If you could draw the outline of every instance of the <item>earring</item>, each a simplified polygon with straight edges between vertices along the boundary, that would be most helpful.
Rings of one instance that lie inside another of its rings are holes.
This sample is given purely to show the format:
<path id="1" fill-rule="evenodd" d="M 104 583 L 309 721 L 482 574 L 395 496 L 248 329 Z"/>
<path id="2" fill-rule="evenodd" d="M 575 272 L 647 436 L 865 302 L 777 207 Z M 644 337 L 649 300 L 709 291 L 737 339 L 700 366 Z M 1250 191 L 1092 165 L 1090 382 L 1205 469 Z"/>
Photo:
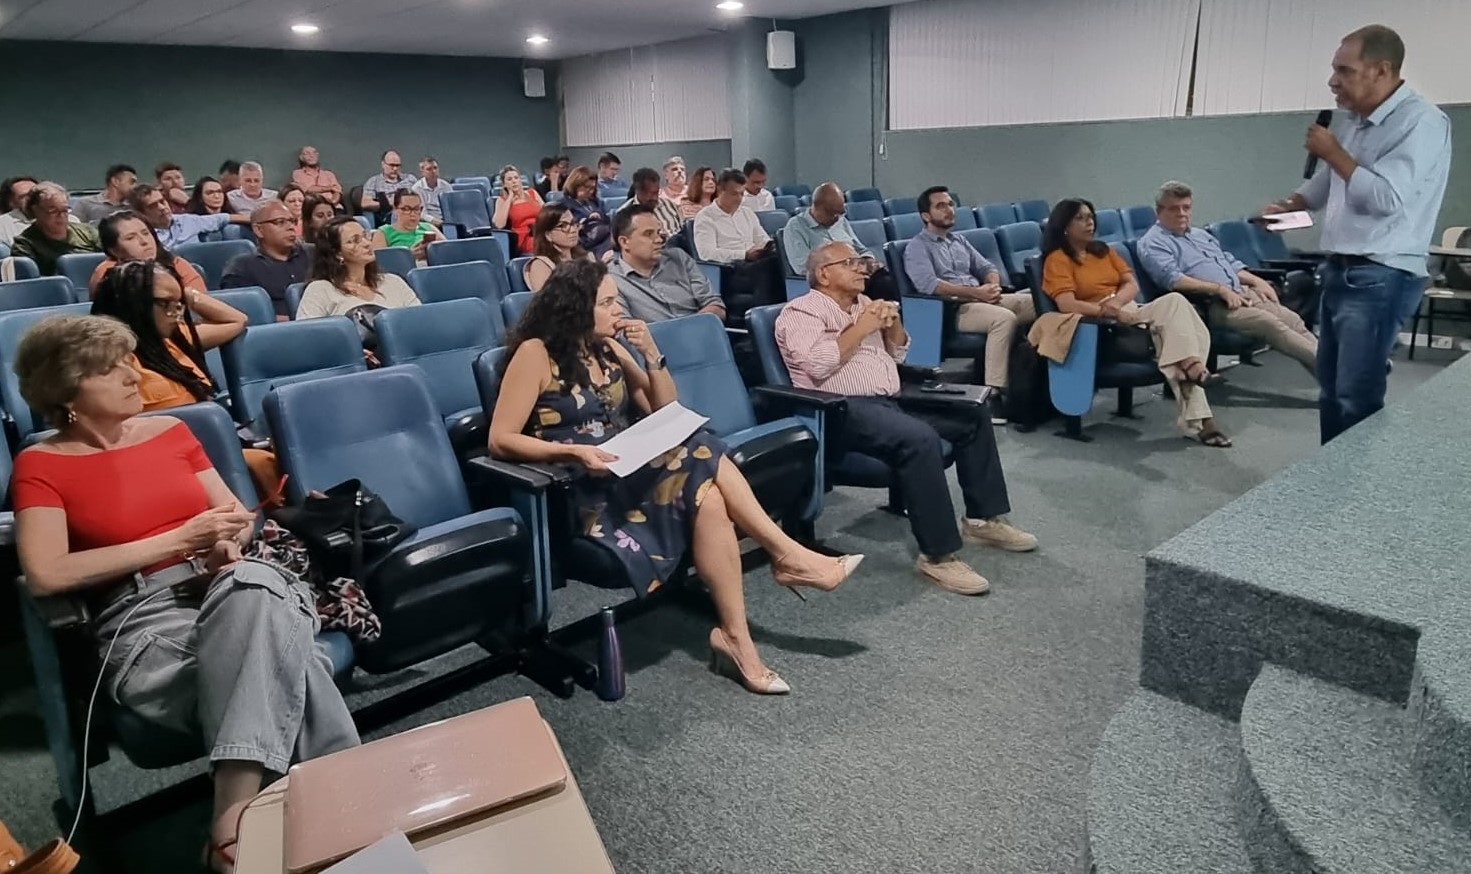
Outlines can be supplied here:
<path id="1" fill-rule="evenodd" d="M 68 425 L 75 424 L 77 420 L 77 416 L 74 410 L 70 408 L 67 408 L 66 417 L 66 422 Z"/>

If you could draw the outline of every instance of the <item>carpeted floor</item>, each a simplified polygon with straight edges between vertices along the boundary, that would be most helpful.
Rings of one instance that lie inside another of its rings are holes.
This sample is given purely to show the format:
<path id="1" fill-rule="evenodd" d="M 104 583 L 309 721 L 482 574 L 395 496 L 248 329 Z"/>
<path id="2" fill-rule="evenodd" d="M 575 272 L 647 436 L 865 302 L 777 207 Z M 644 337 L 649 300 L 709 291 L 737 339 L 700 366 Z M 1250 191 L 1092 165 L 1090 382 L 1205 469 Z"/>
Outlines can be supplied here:
<path id="1" fill-rule="evenodd" d="M 1172 405 L 1154 395 L 1136 407 L 1140 421 L 1111 419 L 1104 397 L 1090 420 L 1095 443 L 1080 444 L 1052 437 L 1052 429 L 999 435 L 1016 521 L 1042 538 L 1038 554 L 1016 556 L 969 547 L 967 557 L 993 582 L 993 594 L 976 600 L 947 595 L 915 579 L 913 542 L 903 521 L 876 510 L 882 494 L 844 489 L 832 495 L 819 529 L 830 545 L 869 556 L 844 589 L 804 604 L 773 586 L 765 569 L 747 575 L 749 612 L 765 657 L 795 688 L 790 698 L 759 698 L 706 671 L 708 619 L 700 598 L 685 599 L 621 626 L 630 663 L 629 696 L 619 704 L 603 704 L 587 692 L 562 702 L 517 676 L 498 679 L 414 717 L 398 729 L 527 693 L 535 697 L 560 738 L 615 864 L 622 874 L 883 872 L 1060 874 L 1080 869 L 1088 766 L 1106 722 L 1135 687 L 1141 614 L 1143 553 L 1316 448 L 1315 386 L 1299 366 L 1270 353 L 1259 367 L 1236 367 L 1210 398 L 1237 447 L 1223 452 L 1189 443 L 1174 435 Z M 56 834 L 48 806 L 56 792 L 23 662 L 9 647 L 0 687 L 0 818 L 31 845 Z M 198 857 L 208 807 L 202 802 L 130 836 L 130 861 L 107 867 L 109 872 L 183 870 Z M 176 779 L 113 762 L 98 770 L 96 784 L 104 808 Z M 1392 398 L 1436 373 L 1446 357 L 1405 363 L 1401 354 L 1390 380 Z M 615 595 L 578 588 L 557 599 L 562 613 L 581 616 Z M 474 652 L 445 657 L 434 669 L 469 660 Z"/>

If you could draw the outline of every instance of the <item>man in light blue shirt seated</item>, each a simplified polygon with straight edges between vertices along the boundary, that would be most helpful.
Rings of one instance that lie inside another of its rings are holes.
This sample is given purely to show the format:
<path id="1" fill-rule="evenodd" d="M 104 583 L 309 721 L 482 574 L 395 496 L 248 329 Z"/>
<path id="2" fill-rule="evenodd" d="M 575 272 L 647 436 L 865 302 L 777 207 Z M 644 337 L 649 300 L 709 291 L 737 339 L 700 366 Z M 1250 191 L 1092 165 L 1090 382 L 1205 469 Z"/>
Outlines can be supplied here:
<path id="1" fill-rule="evenodd" d="M 153 229 L 161 245 L 170 250 L 183 243 L 201 242 L 204 234 L 222 231 L 226 225 L 233 223 L 248 223 L 249 216 L 222 213 L 207 215 L 197 215 L 189 213 L 174 214 L 164 192 L 156 187 L 148 184 L 138 184 L 129 195 L 129 202 L 132 209 L 140 214 Z"/>
<path id="2" fill-rule="evenodd" d="M 1188 184 L 1171 180 L 1162 185 L 1155 198 L 1157 223 L 1138 239 L 1137 249 L 1140 265 L 1160 289 L 1178 291 L 1194 301 L 1209 303 L 1205 315 L 1208 324 L 1223 326 L 1261 340 L 1298 361 L 1315 374 L 1318 342 L 1298 314 L 1280 303 L 1276 289 L 1268 281 L 1250 272 L 1240 260 L 1223 250 L 1217 240 L 1205 230 L 1191 226 L 1193 195 Z"/>
<path id="3" fill-rule="evenodd" d="M 626 195 L 629 189 L 629 184 L 618 175 L 621 168 L 621 161 L 615 153 L 605 152 L 599 156 L 597 167 L 598 176 L 597 181 L 599 197 L 610 197 L 622 195 Z"/>
<path id="4" fill-rule="evenodd" d="M 893 278 L 883 264 L 860 240 L 846 217 L 846 201 L 840 187 L 834 182 L 823 182 L 813 192 L 810 207 L 791 218 L 782 230 L 782 243 L 786 258 L 783 268 L 789 276 L 804 276 L 809 255 L 812 251 L 829 242 L 847 242 L 863 260 L 867 276 L 864 293 L 871 299 L 899 302 L 900 296 Z"/>
<path id="5" fill-rule="evenodd" d="M 1335 130 L 1314 125 L 1307 132 L 1305 148 L 1323 162 L 1313 176 L 1285 200 L 1267 206 L 1265 214 L 1307 209 L 1324 211 L 1320 247 L 1331 254 L 1324 264 L 1318 366 L 1321 441 L 1325 443 L 1382 408 L 1387 384 L 1387 363 L 1402 324 L 1417 311 L 1428 283 L 1427 254 L 1447 183 L 1451 153 L 1451 128 L 1446 114 L 1407 85 L 1400 76 L 1406 48 L 1398 34 L 1382 25 L 1369 25 L 1347 35 L 1334 54 L 1329 85 L 1339 106 L 1350 114 Z"/>
<path id="6" fill-rule="evenodd" d="M 955 203 L 946 186 L 932 186 L 919 195 L 918 204 L 925 228 L 906 246 L 904 264 L 906 274 L 918 293 L 964 299 L 968 301 L 959 307 L 956 326 L 962 332 L 986 334 L 983 383 L 1004 394 L 1009 382 L 1009 355 L 1017 328 L 1029 325 L 1037 317 L 1030 293 L 1004 293 L 1000 281 L 1000 271 L 974 248 L 968 240 L 952 232 L 955 222 Z"/>

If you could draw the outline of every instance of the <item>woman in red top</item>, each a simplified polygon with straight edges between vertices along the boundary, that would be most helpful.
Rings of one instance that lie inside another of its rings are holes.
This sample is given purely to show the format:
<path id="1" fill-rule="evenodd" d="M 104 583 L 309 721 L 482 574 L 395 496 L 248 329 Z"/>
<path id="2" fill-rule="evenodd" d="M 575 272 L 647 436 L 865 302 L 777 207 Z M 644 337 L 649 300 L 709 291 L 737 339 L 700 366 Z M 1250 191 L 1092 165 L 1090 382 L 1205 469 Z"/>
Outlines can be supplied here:
<path id="1" fill-rule="evenodd" d="M 331 675 L 330 662 L 313 641 L 319 626 L 311 593 L 302 581 L 269 564 L 240 558 L 254 531 L 254 516 L 228 488 L 187 426 L 173 417 L 140 417 L 139 374 L 126 363 L 136 344 L 131 331 L 112 318 L 58 315 L 41 321 L 22 338 L 14 366 L 24 398 L 59 429 L 56 435 L 22 452 L 16 460 L 12 484 L 20 562 L 34 594 L 82 596 L 91 607 L 107 693 L 116 703 L 161 726 L 201 734 L 209 747 L 216 793 L 209 859 L 218 870 L 231 870 L 239 812 L 263 786 L 266 773 L 283 774 L 294 763 L 358 744 L 354 724 Z"/>
<path id="2" fill-rule="evenodd" d="M 496 199 L 492 223 L 495 227 L 508 229 L 516 234 L 518 251 L 523 255 L 532 253 L 532 228 L 543 205 L 542 199 L 535 189 L 525 187 L 523 178 L 516 167 L 507 164 L 500 172 L 502 190 Z"/>

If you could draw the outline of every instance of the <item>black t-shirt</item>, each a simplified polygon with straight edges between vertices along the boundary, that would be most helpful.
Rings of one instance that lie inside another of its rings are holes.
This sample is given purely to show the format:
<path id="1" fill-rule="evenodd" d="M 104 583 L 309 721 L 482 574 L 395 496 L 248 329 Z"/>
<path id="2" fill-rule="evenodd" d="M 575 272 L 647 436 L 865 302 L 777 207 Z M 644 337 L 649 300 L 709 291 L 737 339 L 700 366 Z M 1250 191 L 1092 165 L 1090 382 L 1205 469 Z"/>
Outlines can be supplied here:
<path id="1" fill-rule="evenodd" d="M 283 262 L 266 254 L 258 248 L 255 252 L 234 257 L 225 267 L 220 286 L 225 289 L 258 286 L 266 290 L 271 299 L 278 315 L 291 315 L 286 305 L 285 295 L 286 289 L 290 284 L 307 282 L 310 273 L 311 255 L 306 246 L 298 243 L 293 249 L 289 258 Z"/>

